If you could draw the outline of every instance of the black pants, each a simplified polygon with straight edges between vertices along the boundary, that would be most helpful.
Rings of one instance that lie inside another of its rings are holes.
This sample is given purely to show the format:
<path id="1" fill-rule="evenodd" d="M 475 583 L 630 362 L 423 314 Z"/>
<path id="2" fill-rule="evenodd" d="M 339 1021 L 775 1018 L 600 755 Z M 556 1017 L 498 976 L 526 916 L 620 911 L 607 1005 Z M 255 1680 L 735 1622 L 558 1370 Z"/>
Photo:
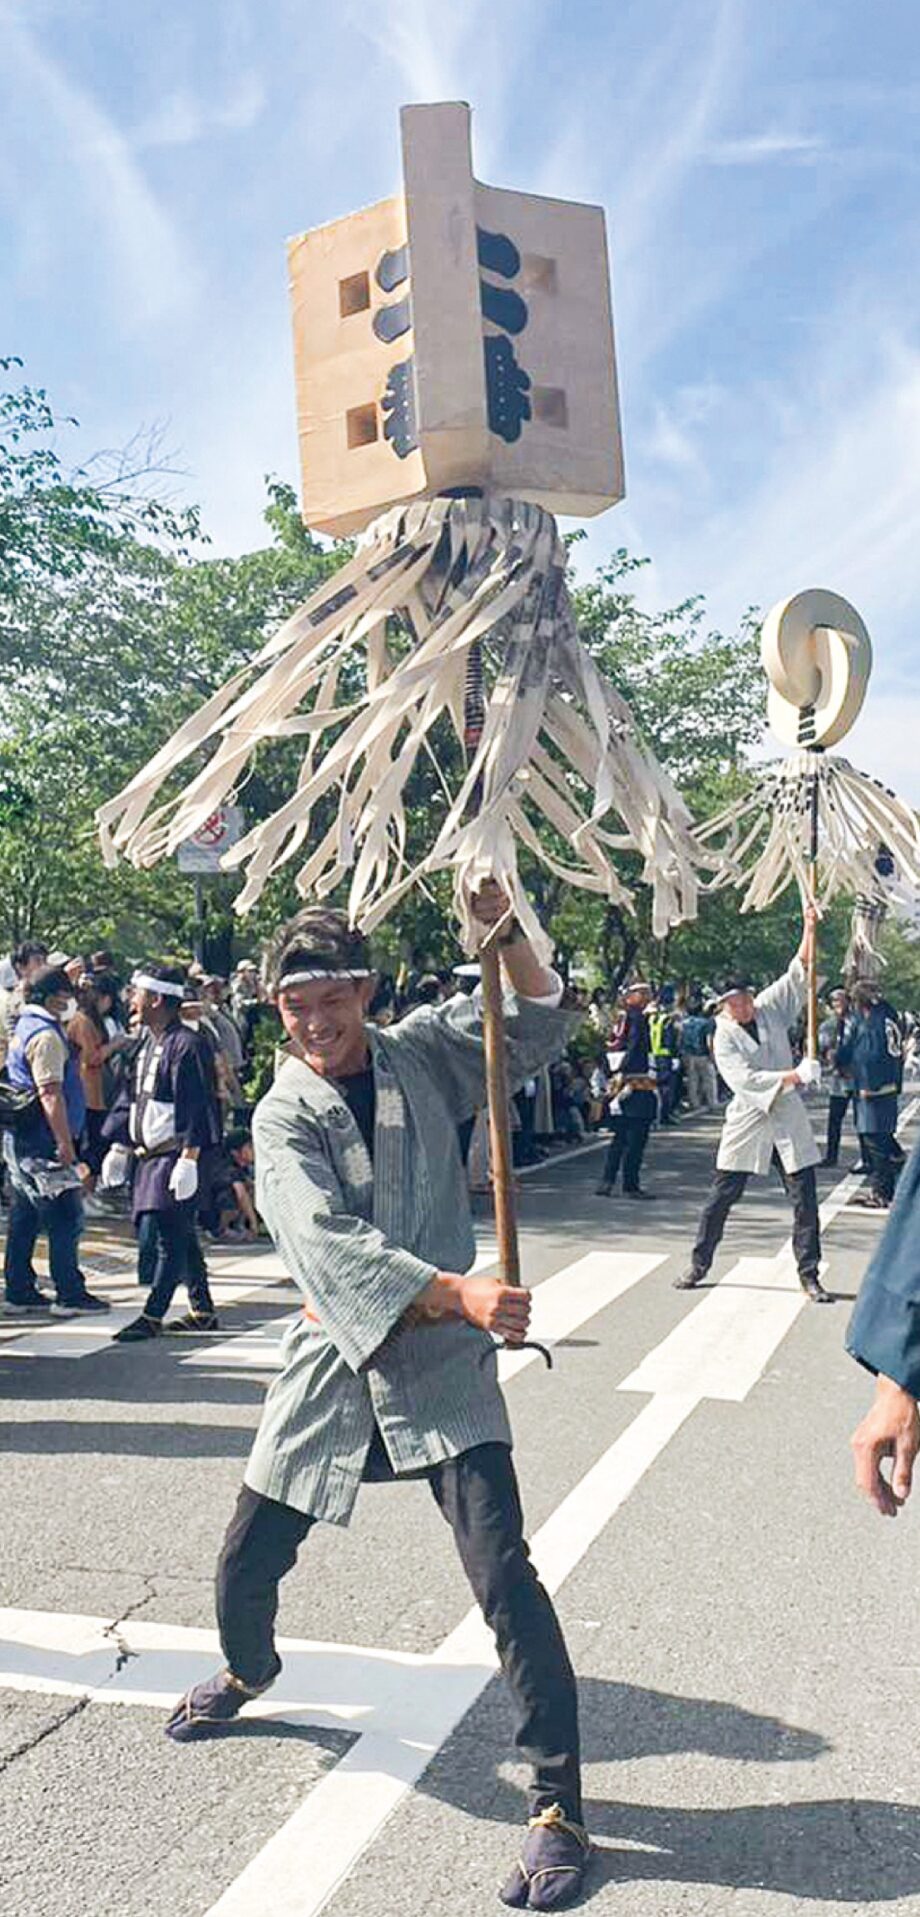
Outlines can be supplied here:
<path id="1" fill-rule="evenodd" d="M 212 1314 L 214 1307 L 208 1284 L 206 1265 L 197 1235 L 195 1205 L 189 1202 L 169 1210 L 145 1212 L 138 1218 L 138 1276 L 140 1284 L 150 1287 L 144 1307 L 145 1316 L 162 1322 L 177 1289 L 182 1284 L 186 1285 L 191 1308 L 196 1312 Z"/>
<path id="2" fill-rule="evenodd" d="M 869 1169 L 870 1190 L 889 1204 L 893 1196 L 899 1167 L 904 1159 L 893 1133 L 859 1133 L 863 1161 Z"/>
<path id="3" fill-rule="evenodd" d="M 825 1157 L 828 1165 L 836 1166 L 838 1162 L 842 1130 L 847 1108 L 854 1099 L 854 1094 L 850 1092 L 842 1095 L 831 1095 L 829 1099 Z"/>
<path id="4" fill-rule="evenodd" d="M 799 1275 L 802 1280 L 818 1276 L 821 1257 L 820 1231 L 814 1166 L 795 1172 L 786 1172 L 778 1153 L 774 1151 L 771 1164 L 779 1170 L 786 1193 L 792 1199 L 794 1211 L 793 1248 Z M 707 1273 L 722 1237 L 729 1212 L 743 1194 L 749 1177 L 747 1172 L 717 1170 L 700 1222 L 692 1256 L 692 1269 L 700 1278 Z"/>
<path id="5" fill-rule="evenodd" d="M 640 1172 L 651 1128 L 655 1118 L 657 1106 L 655 1093 L 648 1091 L 635 1091 L 625 1099 L 623 1111 L 613 1116 L 611 1140 L 606 1154 L 602 1178 L 604 1184 L 614 1186 L 622 1163 L 624 1191 L 634 1191 L 640 1189 Z"/>
<path id="6" fill-rule="evenodd" d="M 576 1681 L 552 1603 L 534 1571 L 524 1537 L 520 1495 L 509 1449 L 491 1442 L 425 1472 L 433 1495 L 452 1531 L 465 1574 L 494 1637 L 515 1713 L 515 1744 L 531 1767 L 531 1813 L 558 1802 L 571 1820 L 582 1821 Z M 274 1633 L 280 1579 L 294 1566 L 298 1550 L 315 1520 L 290 1506 L 265 1497 L 243 1485 L 216 1571 L 217 1612 L 222 1647 L 229 1669 L 246 1684 L 259 1686 L 273 1671 Z"/>

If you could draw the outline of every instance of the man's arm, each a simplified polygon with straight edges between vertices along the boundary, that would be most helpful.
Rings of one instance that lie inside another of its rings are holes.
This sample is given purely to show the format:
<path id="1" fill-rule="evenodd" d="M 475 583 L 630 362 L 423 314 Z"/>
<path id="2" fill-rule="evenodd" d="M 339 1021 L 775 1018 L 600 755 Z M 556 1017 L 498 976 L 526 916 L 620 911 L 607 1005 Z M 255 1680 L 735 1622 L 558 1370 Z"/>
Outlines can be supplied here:
<path id="1" fill-rule="evenodd" d="M 257 1178 L 256 1204 L 290 1272 L 305 1293 L 316 1316 L 349 1368 L 358 1374 L 402 1321 L 434 1320 L 453 1315 L 517 1343 L 525 1336 L 530 1310 L 529 1293 L 501 1285 L 497 1280 L 439 1272 L 432 1264 L 391 1243 L 375 1225 L 345 1210 L 339 1183 L 325 1152 L 320 1128 L 310 1119 L 267 1113 L 263 1107 L 256 1110 L 253 1128 Z"/>
<path id="2" fill-rule="evenodd" d="M 805 1001 L 807 990 L 808 969 L 813 956 L 816 924 L 818 915 L 815 906 L 807 905 L 803 917 L 803 930 L 799 947 L 786 973 L 780 978 L 756 995 L 755 1004 L 758 1010 L 778 1011 L 783 1015 L 789 1025 L 793 1024 Z"/>
<path id="3" fill-rule="evenodd" d="M 756 1069 L 739 1046 L 734 1043 L 731 1028 L 721 1030 L 718 1021 L 713 1048 L 714 1061 L 721 1076 L 734 1095 L 744 1095 L 748 1102 L 764 1113 L 769 1113 L 777 1099 L 785 1092 L 797 1088 L 801 1082 L 795 1069 L 785 1070 Z"/>
<path id="4" fill-rule="evenodd" d="M 413 1051 L 435 1081 L 457 1123 L 470 1116 L 485 1102 L 485 1078 L 482 998 L 478 989 L 471 999 L 458 995 L 439 1008 L 423 1008 L 411 1014 L 388 1033 L 388 1042 L 407 1052 Z M 528 1078 L 559 1055 L 580 1014 L 560 1010 L 564 987 L 558 975 L 541 961 L 528 940 L 512 926 L 507 941 L 499 945 L 503 970 L 514 995 L 505 997 L 505 1032 L 510 1092 L 516 1090 Z M 485 928 L 495 925 L 508 916 L 508 900 L 491 881 L 478 895 L 476 912 Z"/>
<path id="5" fill-rule="evenodd" d="M 49 1082 L 38 1086 L 37 1090 L 43 1113 L 53 1134 L 59 1158 L 64 1165 L 71 1166 L 77 1163 L 77 1152 L 70 1128 L 62 1085 L 56 1082 Z"/>

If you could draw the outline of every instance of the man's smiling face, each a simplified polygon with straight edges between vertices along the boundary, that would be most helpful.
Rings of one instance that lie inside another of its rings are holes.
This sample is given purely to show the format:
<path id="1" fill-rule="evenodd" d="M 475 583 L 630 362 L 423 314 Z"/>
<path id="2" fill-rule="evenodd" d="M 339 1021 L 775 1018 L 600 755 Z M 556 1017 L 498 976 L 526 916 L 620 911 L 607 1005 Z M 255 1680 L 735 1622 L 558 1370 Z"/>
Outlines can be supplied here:
<path id="1" fill-rule="evenodd" d="M 303 981 L 286 987 L 283 980 L 278 989 L 278 1006 L 285 1032 L 295 1049 L 314 1070 L 322 1076 L 341 1077 L 361 1070 L 366 1062 L 368 1049 L 364 1023 L 373 992 L 373 981 L 330 977 Z"/>

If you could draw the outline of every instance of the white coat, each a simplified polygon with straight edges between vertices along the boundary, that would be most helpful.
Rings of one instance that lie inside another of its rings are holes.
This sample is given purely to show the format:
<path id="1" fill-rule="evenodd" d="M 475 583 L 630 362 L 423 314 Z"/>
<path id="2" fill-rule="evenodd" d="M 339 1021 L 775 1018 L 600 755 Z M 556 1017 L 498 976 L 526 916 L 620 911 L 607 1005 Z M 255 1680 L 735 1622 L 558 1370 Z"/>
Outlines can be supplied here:
<path id="1" fill-rule="evenodd" d="M 718 1169 L 766 1175 L 775 1149 L 786 1172 L 802 1170 L 819 1162 L 820 1154 L 800 1092 L 783 1088 L 783 1075 L 794 1067 L 788 1028 L 795 1024 L 806 995 L 806 972 L 797 956 L 784 976 L 755 997 L 757 1040 L 725 1012 L 717 1018 L 713 1049 L 716 1067 L 733 1095 L 728 1105 L 717 1158 Z"/>

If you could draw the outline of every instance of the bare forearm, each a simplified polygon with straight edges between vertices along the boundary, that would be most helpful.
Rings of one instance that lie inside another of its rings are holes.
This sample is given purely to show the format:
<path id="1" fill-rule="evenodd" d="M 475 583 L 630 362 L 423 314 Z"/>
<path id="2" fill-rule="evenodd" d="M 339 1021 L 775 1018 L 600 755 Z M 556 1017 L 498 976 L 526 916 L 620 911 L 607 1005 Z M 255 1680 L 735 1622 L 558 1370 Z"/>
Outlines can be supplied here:
<path id="1" fill-rule="evenodd" d="M 516 936 L 511 943 L 501 946 L 501 956 L 507 977 L 514 991 L 522 997 L 537 998 L 549 996 L 558 986 L 557 975 L 542 963 L 528 940 L 521 936 Z"/>
<path id="2" fill-rule="evenodd" d="M 76 1155 L 75 1147 L 70 1130 L 63 1093 L 59 1087 L 46 1087 L 40 1089 L 39 1096 L 43 1112 L 51 1130 L 61 1159 L 66 1164 L 72 1163 Z"/>

